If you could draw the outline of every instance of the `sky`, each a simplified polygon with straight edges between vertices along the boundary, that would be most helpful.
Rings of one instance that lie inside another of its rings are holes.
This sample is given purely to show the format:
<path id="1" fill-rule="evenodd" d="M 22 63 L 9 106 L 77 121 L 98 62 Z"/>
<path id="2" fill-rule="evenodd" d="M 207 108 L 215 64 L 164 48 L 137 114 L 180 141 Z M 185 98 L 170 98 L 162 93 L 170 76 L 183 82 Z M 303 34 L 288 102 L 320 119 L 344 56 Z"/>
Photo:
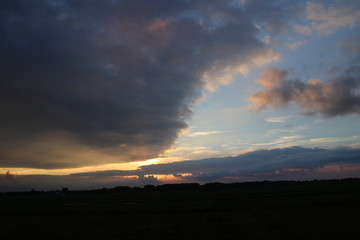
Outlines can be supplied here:
<path id="1" fill-rule="evenodd" d="M 90 189 L 123 185 L 132 186 L 187 182 L 231 182 L 273 180 L 301 180 L 360 177 L 360 2 L 356 0 L 309 1 L 263 0 L 66 0 L 15 0 L 0 2 L 0 116 L 0 191 L 62 189 Z"/>

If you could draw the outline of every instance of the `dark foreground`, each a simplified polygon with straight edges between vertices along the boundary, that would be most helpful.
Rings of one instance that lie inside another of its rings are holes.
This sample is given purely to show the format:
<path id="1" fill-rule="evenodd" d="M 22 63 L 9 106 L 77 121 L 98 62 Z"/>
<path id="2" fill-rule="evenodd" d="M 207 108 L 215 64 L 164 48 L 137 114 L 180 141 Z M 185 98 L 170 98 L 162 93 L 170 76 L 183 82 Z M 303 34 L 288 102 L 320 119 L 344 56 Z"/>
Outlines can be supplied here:
<path id="1" fill-rule="evenodd" d="M 360 229 L 360 179 L 348 179 L 343 180 L 300 182 L 269 182 L 230 184 L 209 184 L 202 186 L 195 184 L 167 185 L 156 187 L 150 186 L 140 189 L 122 187 L 92 191 L 69 191 L 65 189 L 61 192 L 35 192 L 2 194 L 0 198 L 0 235 L 2 239 L 147 239 L 257 239 L 359 239 Z"/>

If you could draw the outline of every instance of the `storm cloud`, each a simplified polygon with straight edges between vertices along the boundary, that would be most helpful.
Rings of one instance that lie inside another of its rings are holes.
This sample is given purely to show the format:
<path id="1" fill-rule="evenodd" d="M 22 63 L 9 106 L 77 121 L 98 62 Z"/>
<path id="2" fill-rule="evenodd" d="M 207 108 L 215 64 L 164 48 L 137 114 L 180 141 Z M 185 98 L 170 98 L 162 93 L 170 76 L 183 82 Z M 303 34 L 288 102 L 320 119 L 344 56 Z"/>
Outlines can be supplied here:
<path id="1" fill-rule="evenodd" d="M 191 113 L 191 106 L 201 95 L 202 89 L 211 82 L 212 87 L 223 83 L 219 73 L 238 72 L 255 62 L 270 62 L 277 58 L 276 53 L 267 49 L 257 37 L 258 31 L 245 9 L 235 5 L 230 1 L 141 0 L 105 1 L 58 0 L 40 1 L 16 0 L 0 2 L 0 110 L 0 163 L 1 167 L 65 168 L 108 163 L 138 161 L 156 157 L 172 145 L 180 130 L 187 127 L 186 120 Z"/>
<path id="2" fill-rule="evenodd" d="M 320 113 L 328 117 L 341 116 L 352 114 L 360 114 L 360 68 L 355 65 L 340 74 L 330 81 L 323 81 L 316 79 L 312 79 L 305 83 L 297 79 L 292 79 L 288 77 L 288 71 L 279 69 L 271 69 L 265 73 L 256 81 L 265 87 L 266 89 L 251 96 L 252 108 L 257 110 L 261 110 L 267 107 L 284 107 L 291 103 L 299 104 L 304 110 L 304 115 L 310 115 Z"/>

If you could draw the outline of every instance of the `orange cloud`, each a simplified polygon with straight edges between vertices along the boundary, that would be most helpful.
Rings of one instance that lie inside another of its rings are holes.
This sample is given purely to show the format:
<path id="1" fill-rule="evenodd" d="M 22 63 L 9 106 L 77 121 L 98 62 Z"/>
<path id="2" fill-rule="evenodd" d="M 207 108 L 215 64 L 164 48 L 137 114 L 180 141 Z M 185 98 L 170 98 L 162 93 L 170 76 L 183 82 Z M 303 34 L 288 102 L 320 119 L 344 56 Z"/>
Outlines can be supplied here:
<path id="1" fill-rule="evenodd" d="M 360 4 L 354 0 L 354 3 L 346 6 L 337 8 L 333 6 L 327 7 L 321 3 L 317 2 L 312 2 L 308 1 L 305 10 L 306 19 L 310 21 L 310 25 L 294 25 L 294 29 L 298 32 L 309 36 L 313 32 L 317 32 L 321 34 L 330 34 L 336 31 L 346 27 L 351 28 L 360 22 Z"/>
<path id="2" fill-rule="evenodd" d="M 309 115 L 319 112 L 329 117 L 341 115 L 354 114 L 360 114 L 360 95 L 356 92 L 360 87 L 360 80 L 359 76 L 360 68 L 354 67 L 331 81 L 323 81 L 316 79 L 311 79 L 306 83 L 303 82 L 297 79 L 288 79 L 288 71 L 277 69 L 271 69 L 264 73 L 263 76 L 255 81 L 259 83 L 265 87 L 266 89 L 251 96 L 250 101 L 252 102 L 251 109 L 256 110 L 261 110 L 267 107 L 283 107 L 292 102 L 297 104 L 304 108 L 304 114 Z"/>

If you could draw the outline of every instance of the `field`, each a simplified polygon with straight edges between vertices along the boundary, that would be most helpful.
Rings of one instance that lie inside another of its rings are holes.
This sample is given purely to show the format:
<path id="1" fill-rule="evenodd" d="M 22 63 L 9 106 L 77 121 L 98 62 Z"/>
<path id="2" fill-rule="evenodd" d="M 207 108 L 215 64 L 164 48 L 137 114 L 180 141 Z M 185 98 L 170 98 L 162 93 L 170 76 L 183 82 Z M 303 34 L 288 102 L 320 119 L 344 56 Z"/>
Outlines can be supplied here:
<path id="1" fill-rule="evenodd" d="M 146 238 L 169 239 L 248 239 L 252 238 L 273 239 L 358 239 L 360 232 L 360 179 L 338 180 L 298 182 L 267 182 L 224 184 L 215 183 L 206 185 L 192 184 L 149 186 L 142 188 L 132 188 L 122 187 L 89 191 L 70 191 L 66 189 L 59 191 L 41 192 L 3 193 L 0 198 L 1 238 L 22 239 L 30 238 L 43 239 L 142 239 Z"/>

